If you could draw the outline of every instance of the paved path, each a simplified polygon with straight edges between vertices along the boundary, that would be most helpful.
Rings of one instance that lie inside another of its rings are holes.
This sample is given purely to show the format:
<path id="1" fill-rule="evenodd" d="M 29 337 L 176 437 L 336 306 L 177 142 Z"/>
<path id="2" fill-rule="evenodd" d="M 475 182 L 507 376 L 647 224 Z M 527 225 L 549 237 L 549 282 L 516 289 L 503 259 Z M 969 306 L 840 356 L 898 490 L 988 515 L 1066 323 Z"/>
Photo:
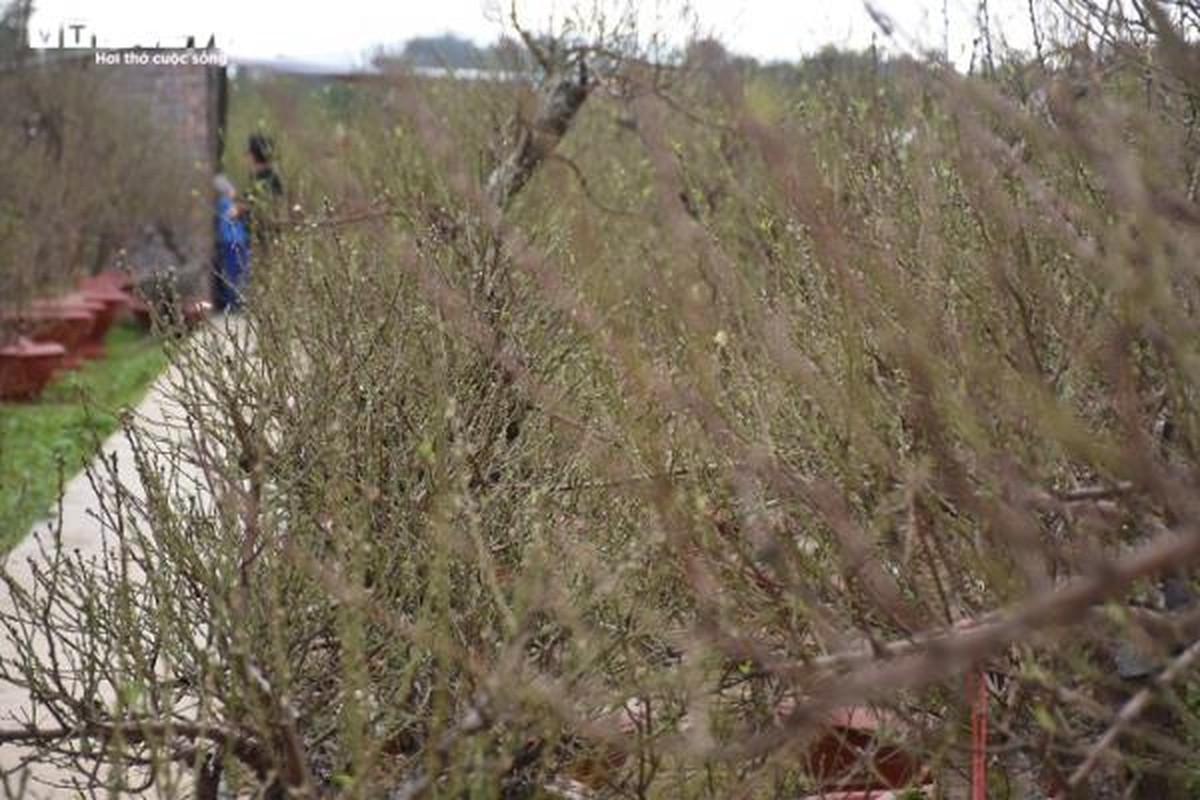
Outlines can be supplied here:
<path id="1" fill-rule="evenodd" d="M 85 557 L 98 554 L 102 547 L 101 526 L 93 515 L 99 505 L 97 494 L 86 471 L 76 476 L 66 485 L 61 507 L 61 527 L 64 550 L 77 550 Z M 171 398 L 172 373 L 170 369 L 156 381 L 135 410 L 136 426 L 156 437 L 178 439 L 182 434 L 182 410 Z M 38 523 L 27 537 L 9 553 L 4 568 L 23 586 L 29 586 L 32 580 L 30 561 L 39 562 L 43 560 L 38 540 L 52 541 L 50 532 L 58 515 Z M 64 774 L 41 764 L 33 769 L 23 792 L 16 791 L 17 781 L 10 781 L 10 789 L 0 785 L 0 798 L 15 796 L 30 798 L 75 798 L 86 796 L 80 791 L 46 786 L 45 781 L 61 780 Z M 118 430 L 103 443 L 102 454 L 116 463 L 116 473 L 122 485 L 139 495 L 141 488 L 136 469 L 133 449 L 124 432 Z M 0 681 L 0 729 L 15 727 L 12 721 L 27 718 L 31 701 L 23 688 Z M 0 770 L 8 771 L 20 765 L 23 751 L 15 746 L 0 744 Z M 6 586 L 0 583 L 0 610 L 12 610 L 12 600 Z M 0 638 L 0 648 L 11 646 L 6 638 Z"/>

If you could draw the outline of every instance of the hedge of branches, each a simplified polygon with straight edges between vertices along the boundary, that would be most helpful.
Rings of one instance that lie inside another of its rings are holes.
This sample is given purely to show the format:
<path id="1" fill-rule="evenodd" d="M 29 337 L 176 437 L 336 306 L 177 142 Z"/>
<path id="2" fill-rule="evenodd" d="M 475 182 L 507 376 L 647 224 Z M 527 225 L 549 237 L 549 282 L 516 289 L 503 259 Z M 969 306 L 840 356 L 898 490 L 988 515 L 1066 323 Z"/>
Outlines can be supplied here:
<path id="1" fill-rule="evenodd" d="M 528 42 L 540 67 L 530 85 L 403 80 L 322 89 L 278 80 L 234 96 L 280 139 L 298 205 L 257 255 L 245 324 L 179 345 L 173 375 L 187 426 L 180 439 L 134 428 L 142 489 L 110 488 L 105 559 L 91 565 L 49 543 L 32 589 L 10 585 L 17 609 L 3 618 L 15 655 L 0 660 L 0 677 L 28 687 L 40 714 L 0 734 L 98 786 L 157 785 L 162 792 L 280 797 L 793 797 L 816 788 L 805 754 L 835 708 L 866 705 L 888 712 L 891 729 L 948 797 L 963 783 L 971 740 L 963 676 L 986 671 L 994 797 L 1184 791 L 1197 774 L 1195 563 L 1200 560 L 1198 361 L 1197 50 L 1163 10 L 1148 5 L 1144 21 L 1027 61 L 1005 60 L 987 77 L 961 75 L 932 59 L 831 58 L 807 68 L 758 70 L 700 46 L 669 68 L 635 56 L 619 36 Z"/>

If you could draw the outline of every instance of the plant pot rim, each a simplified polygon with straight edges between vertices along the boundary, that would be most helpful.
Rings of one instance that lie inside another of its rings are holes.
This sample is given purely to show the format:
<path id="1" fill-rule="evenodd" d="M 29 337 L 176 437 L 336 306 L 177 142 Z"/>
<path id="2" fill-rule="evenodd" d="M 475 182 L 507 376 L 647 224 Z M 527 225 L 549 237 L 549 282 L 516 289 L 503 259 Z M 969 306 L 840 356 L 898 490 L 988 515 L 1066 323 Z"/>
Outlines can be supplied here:
<path id="1" fill-rule="evenodd" d="M 107 301 L 127 301 L 130 297 L 128 292 L 115 286 L 107 285 L 99 285 L 95 286 L 88 286 L 82 287 L 78 293 L 88 299 L 97 299 Z"/>
<path id="2" fill-rule="evenodd" d="M 69 306 L 65 305 L 30 308 L 17 311 L 7 311 L 0 313 L 0 320 L 19 322 L 24 321 L 41 322 L 49 320 L 70 319 L 94 319 L 94 310 L 80 306 Z"/>
<path id="3" fill-rule="evenodd" d="M 20 337 L 13 343 L 0 347 L 0 357 L 37 358 L 64 356 L 67 352 L 66 348 L 59 343 L 35 341 L 26 337 Z"/>

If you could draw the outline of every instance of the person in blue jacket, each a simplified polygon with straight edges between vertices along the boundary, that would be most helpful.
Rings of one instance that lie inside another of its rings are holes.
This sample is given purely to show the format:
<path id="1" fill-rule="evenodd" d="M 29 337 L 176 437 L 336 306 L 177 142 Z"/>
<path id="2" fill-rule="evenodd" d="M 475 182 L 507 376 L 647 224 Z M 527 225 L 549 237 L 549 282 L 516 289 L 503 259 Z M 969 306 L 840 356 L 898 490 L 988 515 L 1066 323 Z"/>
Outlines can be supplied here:
<path id="1" fill-rule="evenodd" d="M 215 303 L 217 311 L 237 311 L 241 309 L 249 273 L 250 257 L 249 237 L 237 201 L 237 192 L 231 181 L 226 176 L 218 174 L 213 181 L 216 192 L 216 238 Z"/>

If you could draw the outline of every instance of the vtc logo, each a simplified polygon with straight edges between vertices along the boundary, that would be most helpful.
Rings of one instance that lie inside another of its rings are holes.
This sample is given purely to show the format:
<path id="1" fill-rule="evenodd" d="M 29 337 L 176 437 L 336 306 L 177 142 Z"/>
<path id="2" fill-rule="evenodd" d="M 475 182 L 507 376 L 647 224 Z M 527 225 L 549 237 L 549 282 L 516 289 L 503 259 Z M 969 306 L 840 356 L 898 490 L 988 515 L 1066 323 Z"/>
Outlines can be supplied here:
<path id="1" fill-rule="evenodd" d="M 29 47 L 36 49 L 96 48 L 97 44 L 96 32 L 88 22 L 80 20 L 65 20 L 54 26 L 47 26 L 39 20 L 28 27 Z"/>
<path id="2" fill-rule="evenodd" d="M 124 48 L 161 49 L 182 48 L 191 49 L 197 47 L 197 37 L 190 35 L 161 38 L 155 36 L 155 41 L 112 41 L 111 30 L 106 33 L 98 30 L 96 25 L 85 19 L 80 18 L 52 19 L 35 11 L 27 26 L 29 47 L 35 49 L 90 49 L 120 47 Z M 213 50 L 216 46 L 216 34 L 209 36 L 204 48 Z M 135 38 L 119 36 L 115 38 Z"/>

